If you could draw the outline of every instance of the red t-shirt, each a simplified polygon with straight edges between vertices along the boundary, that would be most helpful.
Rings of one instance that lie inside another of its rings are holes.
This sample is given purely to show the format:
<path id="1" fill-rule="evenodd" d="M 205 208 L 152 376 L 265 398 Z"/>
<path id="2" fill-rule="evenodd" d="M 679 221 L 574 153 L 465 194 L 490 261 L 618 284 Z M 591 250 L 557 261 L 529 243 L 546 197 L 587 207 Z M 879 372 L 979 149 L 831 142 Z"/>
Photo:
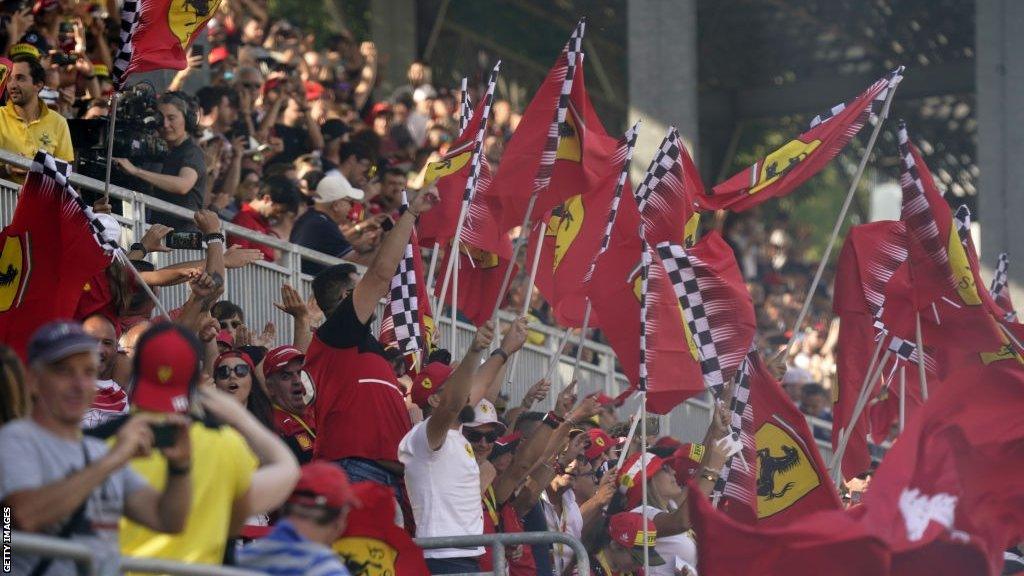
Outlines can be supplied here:
<path id="1" fill-rule="evenodd" d="M 271 227 L 269 220 L 257 211 L 252 208 L 249 204 L 243 204 L 240 210 L 233 219 L 232 223 L 261 233 L 276 237 L 278 236 Z M 252 248 L 259 249 L 263 254 L 265 261 L 274 261 L 275 257 L 274 249 L 268 246 L 261 244 L 236 236 L 228 236 L 228 244 L 237 245 L 244 248 Z"/>
<path id="2" fill-rule="evenodd" d="M 483 498 L 484 520 L 484 534 L 503 533 L 524 533 L 523 521 L 509 501 L 498 507 L 493 500 L 494 492 L 492 488 L 488 488 L 487 494 Z M 506 547 L 506 554 L 509 564 L 509 576 L 532 576 L 537 574 L 537 567 L 534 560 L 532 546 L 526 545 L 511 545 Z M 480 567 L 482 571 L 493 571 L 492 547 L 486 547 L 483 555 L 480 560 Z M 498 524 L 494 524 L 497 518 Z"/>
<path id="3" fill-rule="evenodd" d="M 358 321 L 350 295 L 317 331 L 308 350 L 304 367 L 316 386 L 315 419 L 317 436 L 314 445 L 314 458 L 330 460 L 353 457 L 398 462 L 397 452 L 398 444 L 412 426 L 401 388 L 379 342 L 372 334 L 370 326 Z"/>
<path id="4" fill-rule="evenodd" d="M 312 460 L 314 443 L 316 437 L 314 424 L 315 420 L 313 411 L 310 405 L 302 415 L 295 415 L 275 405 L 273 411 L 274 424 L 276 432 L 287 444 L 300 463 L 307 463 Z"/>

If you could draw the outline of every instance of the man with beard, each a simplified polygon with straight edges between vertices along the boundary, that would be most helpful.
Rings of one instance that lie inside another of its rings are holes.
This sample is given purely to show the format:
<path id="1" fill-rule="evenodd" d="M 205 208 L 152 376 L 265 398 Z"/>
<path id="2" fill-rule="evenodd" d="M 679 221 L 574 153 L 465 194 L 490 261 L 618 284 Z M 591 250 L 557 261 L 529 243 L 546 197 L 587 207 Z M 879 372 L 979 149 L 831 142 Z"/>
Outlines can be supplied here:
<path id="1" fill-rule="evenodd" d="M 480 470 L 471 444 L 462 434 L 462 426 L 475 420 L 475 409 L 469 400 L 474 374 L 480 363 L 480 355 L 488 348 L 493 337 L 493 324 L 489 321 L 478 330 L 470 347 L 462 361 L 447 379 L 440 393 L 430 396 L 426 418 L 407 433 L 399 445 L 399 459 L 405 467 L 406 483 L 416 525 L 416 537 L 479 535 L 483 533 L 483 512 L 480 503 Z M 479 558 L 483 553 L 483 547 L 425 550 L 424 555 L 431 574 L 445 574 L 475 572 L 480 571 Z"/>
<path id="2" fill-rule="evenodd" d="M 101 314 L 94 314 L 84 319 L 83 330 L 98 341 L 99 369 L 96 380 L 96 394 L 82 420 L 82 428 L 95 427 L 128 412 L 127 395 L 113 378 L 118 352 L 117 348 L 118 336 L 112 320 Z"/>
<path id="3" fill-rule="evenodd" d="M 283 176 L 275 176 L 267 179 L 262 185 L 256 198 L 242 206 L 232 223 L 270 236 L 278 236 L 273 228 L 275 221 L 289 214 L 297 215 L 303 198 L 296 183 Z M 255 248 L 261 251 L 265 261 L 274 262 L 278 254 L 274 248 L 238 237 L 229 236 L 229 243 L 246 248 Z"/>
<path id="4" fill-rule="evenodd" d="M 43 149 L 57 158 L 69 162 L 73 161 L 74 155 L 67 121 L 59 114 L 49 109 L 38 96 L 43 86 L 46 72 L 41 63 L 35 58 L 27 54 L 17 54 L 12 59 L 13 64 L 7 86 L 10 101 L 0 109 L 0 148 L 32 158 L 39 149 Z"/>
<path id="5" fill-rule="evenodd" d="M 263 371 L 266 384 L 267 394 L 272 403 L 275 430 L 289 447 L 300 463 L 304 464 L 312 461 L 313 451 L 313 442 L 316 437 L 312 412 L 305 402 L 306 391 L 301 376 L 305 354 L 293 346 L 282 346 L 269 351 L 263 362 Z"/>

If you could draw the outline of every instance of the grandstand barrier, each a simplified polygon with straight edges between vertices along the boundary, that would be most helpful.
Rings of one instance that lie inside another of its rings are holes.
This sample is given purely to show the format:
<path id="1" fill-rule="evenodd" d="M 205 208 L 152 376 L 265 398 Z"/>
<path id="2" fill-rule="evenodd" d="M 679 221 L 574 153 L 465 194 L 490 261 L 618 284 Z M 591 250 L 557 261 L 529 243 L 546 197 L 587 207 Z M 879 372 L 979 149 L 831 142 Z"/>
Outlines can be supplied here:
<path id="1" fill-rule="evenodd" d="M 81 574 L 89 576 L 103 576 L 128 571 L 136 573 L 163 574 L 174 576 L 250 576 L 259 573 L 233 567 L 197 564 L 190 564 L 156 559 L 124 556 L 111 558 L 100 558 L 93 549 L 85 544 L 55 537 L 15 531 L 12 535 L 13 552 L 58 559 L 69 559 L 75 561 Z M 508 565 L 504 547 L 510 545 L 564 544 L 572 548 L 578 560 L 579 574 L 589 574 L 589 561 L 587 552 L 578 539 L 559 532 L 526 532 L 521 533 L 421 538 L 415 539 L 415 543 L 423 549 L 450 548 L 463 548 L 487 546 L 492 549 L 493 572 L 476 573 L 500 576 L 508 574 Z"/>
<path id="2" fill-rule="evenodd" d="M 342 263 L 340 259 L 229 223 L 224 221 L 223 228 L 227 234 L 262 243 L 281 251 L 279 262 L 258 262 L 240 269 L 228 270 L 225 280 L 225 298 L 240 305 L 246 313 L 246 324 L 257 332 L 270 320 L 276 325 L 278 344 L 288 343 L 292 332 L 292 319 L 272 305 L 280 296 L 280 286 L 288 282 L 303 295 L 310 294 L 312 277 L 301 272 L 302 258 L 328 265 Z M 521 353 L 513 382 L 506 388 L 510 406 L 518 405 L 528 388 L 547 374 L 549 365 L 555 361 L 555 391 L 570 380 L 573 372 L 574 356 L 558 354 L 555 349 L 564 333 L 560 328 L 532 323 L 530 330 L 535 343 L 528 343 Z M 109 196 L 122 201 L 122 213 L 113 215 L 122 224 L 122 245 L 127 246 L 141 238 L 146 228 L 145 217 L 147 209 L 192 219 L 191 211 L 133 190 L 111 184 Z M 614 352 L 606 345 L 586 339 L 582 344 L 586 357 L 593 357 L 596 362 L 582 362 L 577 376 L 579 395 L 583 395 L 598 391 L 615 396 L 628 387 L 628 380 L 617 370 Z M 685 442 L 700 442 L 711 419 L 711 405 L 707 394 L 688 401 L 660 419 L 660 430 Z M 451 318 L 435 318 L 443 345 L 451 350 L 454 358 L 459 358 L 471 342 L 476 328 L 459 321 L 455 346 L 447 342 Z M 7 224 L 13 216 L 20 185 L 0 178 L 0 224 Z M 152 254 L 152 261 L 158 267 L 204 259 L 204 254 L 198 251 L 176 250 L 171 252 Z M 169 310 L 182 305 L 187 295 L 187 285 L 178 286 L 159 290 L 160 298 Z M 78 174 L 72 174 L 70 180 L 77 190 L 103 191 L 103 182 Z M 31 159 L 0 149 L 0 161 L 27 170 L 31 165 Z M 634 394 L 621 408 L 620 417 L 635 413 L 638 400 Z M 808 421 L 815 431 L 831 431 L 831 422 L 809 417 Z M 818 446 L 827 462 L 831 455 L 831 444 L 818 440 Z M 553 408 L 555 392 L 534 409 L 548 410 Z M 578 341 L 571 338 L 566 351 L 573 352 Z M 513 315 L 503 312 L 500 317 L 505 321 L 511 320 Z M 381 304 L 376 318 L 384 311 Z"/>

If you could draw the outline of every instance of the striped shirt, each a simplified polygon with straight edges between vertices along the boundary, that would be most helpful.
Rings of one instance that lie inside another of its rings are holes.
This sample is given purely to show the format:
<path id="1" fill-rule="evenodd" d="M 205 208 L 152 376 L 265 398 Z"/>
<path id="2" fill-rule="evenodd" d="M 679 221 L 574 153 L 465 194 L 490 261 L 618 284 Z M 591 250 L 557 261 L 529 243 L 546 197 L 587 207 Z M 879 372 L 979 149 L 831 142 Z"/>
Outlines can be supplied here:
<path id="1" fill-rule="evenodd" d="M 236 561 L 240 567 L 276 576 L 351 576 L 339 557 L 329 547 L 307 540 L 286 520 L 281 520 L 266 538 L 257 540 L 239 550 Z"/>

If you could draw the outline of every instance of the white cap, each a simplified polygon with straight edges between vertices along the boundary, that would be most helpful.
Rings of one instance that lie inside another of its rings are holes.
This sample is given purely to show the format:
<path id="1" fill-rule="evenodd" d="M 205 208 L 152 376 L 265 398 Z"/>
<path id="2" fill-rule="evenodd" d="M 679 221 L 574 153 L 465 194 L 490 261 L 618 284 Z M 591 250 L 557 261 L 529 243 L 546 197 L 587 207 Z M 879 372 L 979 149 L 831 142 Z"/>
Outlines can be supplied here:
<path id="1" fill-rule="evenodd" d="M 808 384 L 814 382 L 814 376 L 807 370 L 799 367 L 791 366 L 787 370 L 782 380 L 781 384 Z"/>
<path id="2" fill-rule="evenodd" d="M 500 434 L 504 434 L 507 429 L 504 423 L 498 420 L 496 408 L 491 402 L 485 399 L 481 399 L 474 410 L 474 421 L 469 423 L 464 424 L 465 427 L 474 428 L 490 424 L 496 425 Z"/>
<path id="3" fill-rule="evenodd" d="M 328 203 L 343 199 L 349 199 L 359 201 L 363 200 L 365 193 L 361 190 L 353 187 L 344 176 L 325 176 L 318 184 L 316 188 L 316 202 L 321 203 Z"/>

